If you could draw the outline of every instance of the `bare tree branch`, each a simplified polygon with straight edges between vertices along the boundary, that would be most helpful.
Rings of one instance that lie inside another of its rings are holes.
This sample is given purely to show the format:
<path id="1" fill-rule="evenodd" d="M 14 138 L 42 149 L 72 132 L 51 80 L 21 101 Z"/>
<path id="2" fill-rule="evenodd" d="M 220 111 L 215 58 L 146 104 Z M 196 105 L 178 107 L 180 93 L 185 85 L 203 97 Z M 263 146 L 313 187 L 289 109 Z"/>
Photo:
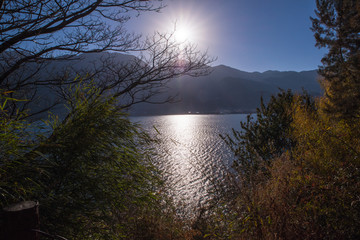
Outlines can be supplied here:
<path id="1" fill-rule="evenodd" d="M 195 76 L 208 73 L 208 64 L 213 61 L 204 53 L 197 51 L 196 47 L 191 45 L 185 46 L 174 41 L 172 34 L 163 34 L 157 33 L 153 36 L 144 39 L 139 35 L 128 33 L 123 26 L 134 14 L 150 11 L 158 11 L 163 7 L 160 0 L 140 1 L 136 0 L 5 0 L 0 2 L 0 90 L 15 92 L 14 97 L 30 99 L 28 104 L 21 103 L 22 108 L 27 107 L 31 108 L 36 99 L 40 99 L 45 90 L 49 94 L 64 98 L 67 84 L 74 83 L 74 78 L 79 75 L 83 77 L 83 81 L 93 80 L 103 94 L 110 94 L 119 99 L 119 107 L 125 108 L 139 102 L 152 102 L 152 97 L 166 91 L 166 83 L 171 79 L 186 74 Z M 60 68 L 53 65 L 62 65 L 66 62 L 78 63 L 90 53 L 107 52 L 101 55 L 104 59 L 97 59 L 89 70 L 89 65 L 84 69 L 80 69 L 70 66 L 64 66 L 60 75 Z M 114 52 L 123 53 L 134 53 L 138 56 L 130 61 L 120 63 L 114 56 Z M 41 112 L 54 104 L 50 103 L 36 111 Z M 15 111 L 19 103 L 13 103 L 10 111 Z M 49 66 L 53 66 L 56 71 L 52 71 Z M 44 78 L 46 72 L 52 72 Z"/>

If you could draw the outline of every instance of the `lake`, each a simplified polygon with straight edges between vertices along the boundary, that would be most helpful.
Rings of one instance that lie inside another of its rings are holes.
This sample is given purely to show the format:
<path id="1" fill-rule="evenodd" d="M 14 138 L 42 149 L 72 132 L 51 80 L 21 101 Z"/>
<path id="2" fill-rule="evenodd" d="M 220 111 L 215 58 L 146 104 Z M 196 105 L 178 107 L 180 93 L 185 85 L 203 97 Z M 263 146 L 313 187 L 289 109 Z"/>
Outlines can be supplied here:
<path id="1" fill-rule="evenodd" d="M 234 157 L 224 142 L 218 135 L 223 134 L 231 133 L 232 129 L 240 130 L 240 121 L 245 121 L 247 114 L 229 114 L 227 115 L 169 115 L 155 116 L 131 117 L 132 122 L 140 123 L 144 129 L 153 134 L 158 136 L 162 139 L 162 143 L 156 148 L 158 152 L 162 170 L 166 173 L 167 179 L 173 189 L 173 193 L 176 199 L 181 201 L 188 206 L 194 206 L 205 200 L 212 180 L 217 178 L 219 169 L 223 166 L 230 166 Z"/>

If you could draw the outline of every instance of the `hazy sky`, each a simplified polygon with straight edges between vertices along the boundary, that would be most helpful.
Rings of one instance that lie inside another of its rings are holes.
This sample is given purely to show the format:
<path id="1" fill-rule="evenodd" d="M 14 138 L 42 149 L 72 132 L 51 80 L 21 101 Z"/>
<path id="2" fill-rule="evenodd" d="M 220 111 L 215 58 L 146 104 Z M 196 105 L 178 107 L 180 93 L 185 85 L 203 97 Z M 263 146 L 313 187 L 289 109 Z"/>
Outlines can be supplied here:
<path id="1" fill-rule="evenodd" d="M 314 16 L 315 0 L 163 0 L 167 6 L 158 13 L 147 13 L 131 20 L 128 26 L 129 30 L 150 35 L 155 31 L 169 31 L 173 29 L 176 21 L 177 29 L 182 28 L 188 35 L 189 39 L 203 49 L 208 49 L 209 55 L 219 58 L 213 65 L 224 64 L 245 71 L 288 70 L 300 71 L 316 69 L 321 63 L 320 61 L 325 52 L 315 47 L 315 42 L 311 28 L 310 16 Z"/>

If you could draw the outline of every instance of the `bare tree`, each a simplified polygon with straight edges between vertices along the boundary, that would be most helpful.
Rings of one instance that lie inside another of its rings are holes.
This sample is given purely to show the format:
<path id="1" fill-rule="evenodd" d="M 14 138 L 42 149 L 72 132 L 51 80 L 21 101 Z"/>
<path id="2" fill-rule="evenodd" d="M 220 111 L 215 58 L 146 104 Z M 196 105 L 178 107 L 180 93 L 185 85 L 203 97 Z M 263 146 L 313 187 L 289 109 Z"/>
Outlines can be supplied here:
<path id="1" fill-rule="evenodd" d="M 72 82 L 74 75 L 65 75 L 72 71 L 78 74 L 78 69 L 74 70 L 67 68 L 63 75 L 55 77 L 55 71 L 52 77 L 38 77 L 50 62 L 71 61 L 78 59 L 86 53 L 109 52 L 107 59 L 101 59 L 102 64 L 97 63 L 91 71 L 86 71 L 88 79 L 94 79 L 103 93 L 110 93 L 119 98 L 123 98 L 122 107 L 128 107 L 138 102 L 151 101 L 151 97 L 163 91 L 166 83 L 169 79 L 183 74 L 202 75 L 211 61 L 205 53 L 198 52 L 194 46 L 185 46 L 172 40 L 172 35 L 158 33 L 151 37 L 144 39 L 139 35 L 128 33 L 123 26 L 134 14 L 150 11 L 159 11 L 163 6 L 160 0 L 17 0 L 5 0 L 0 2 L 0 90 L 28 99 L 20 106 L 25 109 L 31 104 L 39 100 L 39 86 L 57 87 L 62 96 L 66 96 L 64 86 Z M 139 57 L 125 63 L 116 62 L 111 52 L 117 52 L 124 53 L 137 52 Z M 44 106 L 36 112 L 45 112 L 59 102 Z M 7 106 L 13 111 L 18 110 L 17 101 Z"/>

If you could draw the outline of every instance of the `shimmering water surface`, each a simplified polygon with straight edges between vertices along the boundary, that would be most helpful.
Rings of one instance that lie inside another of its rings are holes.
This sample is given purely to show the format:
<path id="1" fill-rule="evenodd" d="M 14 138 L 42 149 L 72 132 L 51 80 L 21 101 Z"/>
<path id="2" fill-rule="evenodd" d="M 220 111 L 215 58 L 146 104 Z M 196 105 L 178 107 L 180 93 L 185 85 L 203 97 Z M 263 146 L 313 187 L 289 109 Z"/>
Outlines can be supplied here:
<path id="1" fill-rule="evenodd" d="M 169 180 L 174 190 L 175 198 L 180 199 L 187 204 L 197 204 L 206 198 L 207 191 L 211 181 L 217 176 L 217 170 L 224 165 L 230 165 L 233 159 L 233 155 L 218 134 L 224 134 L 231 133 L 232 128 L 240 130 L 240 121 L 246 120 L 246 114 L 230 114 L 228 115 L 170 115 L 158 116 L 132 117 L 131 120 L 141 124 L 144 129 L 155 135 L 159 136 L 162 142 L 157 148 L 159 155 L 159 161 Z"/>

